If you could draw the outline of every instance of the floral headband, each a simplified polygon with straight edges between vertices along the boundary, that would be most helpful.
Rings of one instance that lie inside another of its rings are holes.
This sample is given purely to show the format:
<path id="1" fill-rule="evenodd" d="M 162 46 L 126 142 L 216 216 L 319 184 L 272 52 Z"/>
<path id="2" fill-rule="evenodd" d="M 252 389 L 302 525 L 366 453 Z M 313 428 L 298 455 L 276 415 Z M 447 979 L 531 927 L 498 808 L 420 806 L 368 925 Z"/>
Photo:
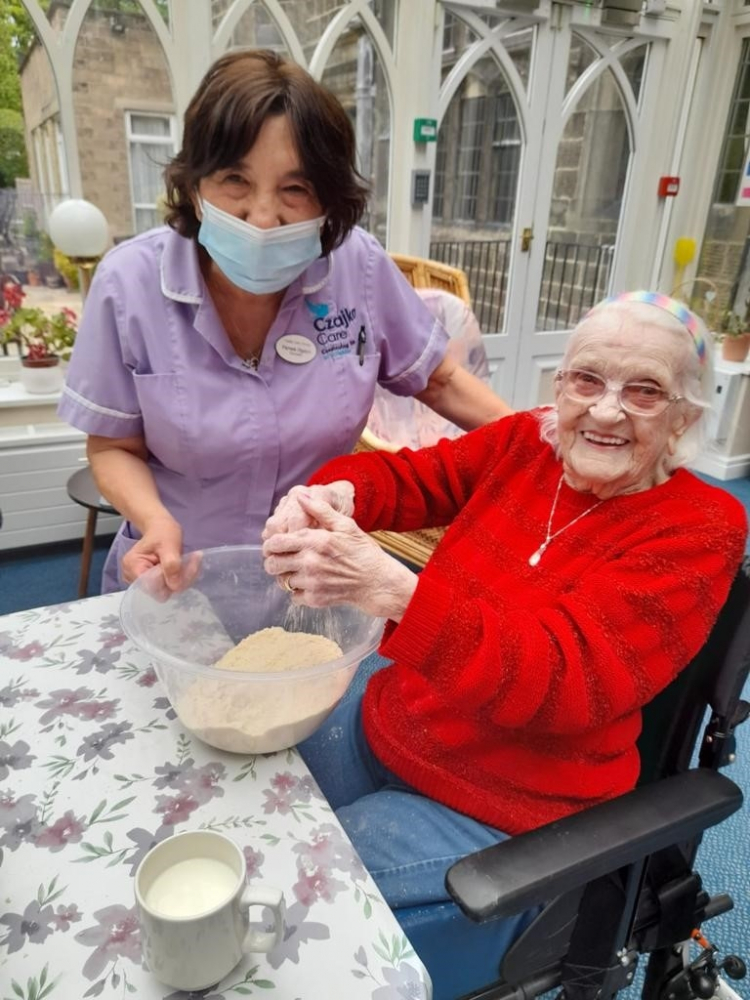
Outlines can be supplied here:
<path id="1" fill-rule="evenodd" d="M 638 302 L 652 305 L 662 309 L 676 318 L 687 330 L 693 341 L 700 363 L 705 365 L 706 357 L 706 343 L 699 327 L 698 319 L 683 302 L 672 298 L 663 293 L 646 291 L 632 291 L 621 293 L 610 297 L 597 304 L 583 318 L 587 318 L 604 306 L 617 302 Z"/>

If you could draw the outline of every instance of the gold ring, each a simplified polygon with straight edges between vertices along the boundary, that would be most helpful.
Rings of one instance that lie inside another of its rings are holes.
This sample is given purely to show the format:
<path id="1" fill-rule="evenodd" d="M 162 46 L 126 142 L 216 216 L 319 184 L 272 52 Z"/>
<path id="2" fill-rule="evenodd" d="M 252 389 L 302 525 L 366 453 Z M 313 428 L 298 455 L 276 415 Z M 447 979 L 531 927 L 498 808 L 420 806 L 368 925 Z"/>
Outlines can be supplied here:
<path id="1" fill-rule="evenodd" d="M 283 589 L 288 592 L 294 593 L 295 589 L 290 582 L 291 574 L 286 574 L 283 579 L 281 584 Z"/>

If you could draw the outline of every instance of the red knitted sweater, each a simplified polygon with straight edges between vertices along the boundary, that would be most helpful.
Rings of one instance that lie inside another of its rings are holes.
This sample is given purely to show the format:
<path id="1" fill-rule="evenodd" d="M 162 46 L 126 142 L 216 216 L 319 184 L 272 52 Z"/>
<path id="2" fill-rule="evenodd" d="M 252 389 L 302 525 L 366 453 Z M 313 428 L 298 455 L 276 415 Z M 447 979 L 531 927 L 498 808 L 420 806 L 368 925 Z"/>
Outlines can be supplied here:
<path id="1" fill-rule="evenodd" d="M 401 623 L 388 622 L 380 652 L 394 662 L 369 680 L 362 707 L 368 742 L 382 763 L 425 795 L 513 835 L 627 791 L 635 784 L 640 766 L 635 742 L 640 731 L 640 709 L 685 666 L 703 643 L 726 596 L 743 553 L 747 528 L 744 509 L 731 495 L 680 469 L 665 483 L 645 491 L 609 499 L 553 539 L 536 568 L 527 561 L 544 539 L 562 467 L 552 448 L 539 439 L 538 412 L 518 414 L 428 450 L 350 455 L 328 462 L 310 482 L 349 479 L 355 484 L 356 520 L 366 530 L 451 525 L 423 572 Z M 552 528 L 554 532 L 595 503 L 591 495 L 576 492 L 563 483 Z"/>

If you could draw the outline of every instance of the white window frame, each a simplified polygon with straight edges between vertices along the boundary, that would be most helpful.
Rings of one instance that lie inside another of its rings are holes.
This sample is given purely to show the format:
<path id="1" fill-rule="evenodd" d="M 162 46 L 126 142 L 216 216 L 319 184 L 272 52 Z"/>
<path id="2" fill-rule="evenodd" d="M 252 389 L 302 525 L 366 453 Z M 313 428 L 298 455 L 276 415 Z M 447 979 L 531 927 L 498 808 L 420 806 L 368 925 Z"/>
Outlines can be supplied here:
<path id="1" fill-rule="evenodd" d="M 178 150 L 178 133 L 176 116 L 169 112 L 161 112 L 145 111 L 136 108 L 124 112 L 125 120 L 131 210 L 132 227 L 134 233 L 138 232 L 136 216 L 137 210 L 154 210 L 158 207 L 156 202 L 137 202 L 135 196 L 131 150 L 133 143 L 157 145 L 163 146 L 167 142 L 171 142 L 173 156 Z M 134 131 L 132 120 L 134 116 L 141 117 L 156 118 L 167 121 L 169 125 L 169 135 L 142 134 Z"/>
<path id="2" fill-rule="evenodd" d="M 55 116 L 54 124 L 58 164 L 58 172 L 60 180 L 60 189 L 59 193 L 62 198 L 66 198 L 70 196 L 70 187 L 67 166 L 67 159 L 65 153 L 64 140 L 60 125 L 59 116 Z"/>

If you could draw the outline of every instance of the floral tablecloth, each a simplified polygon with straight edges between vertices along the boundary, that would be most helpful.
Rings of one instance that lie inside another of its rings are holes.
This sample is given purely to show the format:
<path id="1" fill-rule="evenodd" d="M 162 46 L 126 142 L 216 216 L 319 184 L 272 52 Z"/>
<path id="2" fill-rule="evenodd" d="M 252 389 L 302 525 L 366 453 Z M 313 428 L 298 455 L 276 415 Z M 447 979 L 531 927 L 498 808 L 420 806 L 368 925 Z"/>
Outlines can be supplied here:
<path id="1" fill-rule="evenodd" d="M 430 1000 L 430 979 L 295 750 L 264 756 L 238 756 L 211 749 L 183 731 L 147 660 L 127 641 L 119 625 L 119 594 L 0 617 L 0 997 L 4 1000 L 73 1000 L 136 996 L 141 1000 L 232 1000 L 247 996 L 301 1000 Z M 249 880 L 280 886 L 288 902 L 285 942 L 268 955 L 251 955 L 222 982 L 211 989 L 186 994 L 158 984 L 143 965 L 131 876 L 149 847 L 184 829 L 215 829 L 234 837 L 245 853 Z"/>

